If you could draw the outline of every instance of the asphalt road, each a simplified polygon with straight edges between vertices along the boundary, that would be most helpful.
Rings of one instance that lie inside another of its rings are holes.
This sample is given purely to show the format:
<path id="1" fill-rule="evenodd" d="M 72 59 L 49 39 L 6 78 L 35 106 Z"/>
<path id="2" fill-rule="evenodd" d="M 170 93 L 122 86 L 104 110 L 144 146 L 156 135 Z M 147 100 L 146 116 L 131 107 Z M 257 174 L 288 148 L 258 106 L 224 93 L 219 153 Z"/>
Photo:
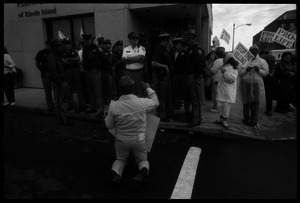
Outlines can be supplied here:
<path id="1" fill-rule="evenodd" d="M 21 198 L 26 199 L 30 198 L 45 199 L 51 198 L 84 199 L 170 199 L 187 153 L 192 146 L 200 148 L 201 152 L 191 196 L 192 199 L 285 199 L 292 199 L 297 197 L 296 187 L 297 183 L 297 144 L 295 140 L 285 141 L 268 141 L 213 138 L 199 134 L 189 134 L 178 131 L 158 131 L 152 149 L 148 157 L 150 165 L 149 181 L 136 190 L 128 187 L 122 188 L 116 188 L 112 186 L 109 176 L 109 171 L 115 158 L 114 149 L 114 139 L 104 127 L 97 123 L 80 120 L 73 120 L 74 125 L 69 127 L 57 125 L 55 116 L 41 114 L 25 111 L 5 109 L 4 114 L 4 132 L 2 138 L 2 147 L 4 159 L 4 198 L 9 199 Z M 132 161 L 123 174 L 129 178 L 135 175 L 137 169 Z"/>

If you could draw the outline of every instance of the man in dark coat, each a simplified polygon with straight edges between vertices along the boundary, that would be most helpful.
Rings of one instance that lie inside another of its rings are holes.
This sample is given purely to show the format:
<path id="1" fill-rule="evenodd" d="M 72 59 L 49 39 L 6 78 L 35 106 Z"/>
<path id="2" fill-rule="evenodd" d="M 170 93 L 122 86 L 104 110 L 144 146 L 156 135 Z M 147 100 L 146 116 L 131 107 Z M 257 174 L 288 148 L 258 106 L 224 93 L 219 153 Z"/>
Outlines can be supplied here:
<path id="1" fill-rule="evenodd" d="M 206 67 L 205 60 L 205 56 L 202 49 L 196 41 L 197 35 L 191 32 L 187 32 L 184 38 L 188 47 L 188 48 L 185 54 L 184 60 L 184 64 L 186 76 L 187 100 L 191 102 L 192 108 L 192 116 L 190 124 L 189 122 L 189 127 L 194 127 L 201 124 L 201 108 L 203 103 L 205 99 L 204 92 L 204 77 L 206 77 L 205 68 Z M 188 110 L 190 107 L 184 107 Z"/>

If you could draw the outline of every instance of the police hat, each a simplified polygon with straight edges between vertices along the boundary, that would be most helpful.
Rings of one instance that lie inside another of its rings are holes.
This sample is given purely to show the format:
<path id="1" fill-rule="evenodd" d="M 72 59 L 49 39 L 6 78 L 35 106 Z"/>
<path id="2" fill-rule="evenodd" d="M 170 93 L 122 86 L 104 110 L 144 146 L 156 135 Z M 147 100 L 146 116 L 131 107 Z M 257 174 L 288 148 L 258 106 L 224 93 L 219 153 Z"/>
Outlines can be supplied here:
<path id="1" fill-rule="evenodd" d="M 171 35 L 167 33 L 162 33 L 164 34 L 160 34 L 158 37 L 160 41 L 167 40 L 169 40 L 171 37 Z"/>
<path id="2" fill-rule="evenodd" d="M 87 33 L 81 35 L 84 40 L 89 40 L 93 38 L 93 35 L 91 34 L 85 34 Z"/>
<path id="3" fill-rule="evenodd" d="M 130 39 L 135 38 L 139 38 L 139 34 L 135 32 L 132 32 L 128 34 L 128 38 Z"/>
<path id="4" fill-rule="evenodd" d="M 192 39 L 197 38 L 197 34 L 196 34 L 192 32 L 187 32 L 184 37 L 187 38 L 194 38 Z"/>
<path id="5" fill-rule="evenodd" d="M 104 42 L 106 44 L 110 44 L 111 46 L 112 43 L 110 39 L 105 39 Z"/>
<path id="6" fill-rule="evenodd" d="M 69 38 L 65 38 L 62 40 L 62 44 L 70 44 L 71 42 Z"/>
<path id="7" fill-rule="evenodd" d="M 173 44 L 175 44 L 179 43 L 183 44 L 184 42 L 183 38 L 177 37 L 179 38 L 176 38 L 172 39 Z"/>

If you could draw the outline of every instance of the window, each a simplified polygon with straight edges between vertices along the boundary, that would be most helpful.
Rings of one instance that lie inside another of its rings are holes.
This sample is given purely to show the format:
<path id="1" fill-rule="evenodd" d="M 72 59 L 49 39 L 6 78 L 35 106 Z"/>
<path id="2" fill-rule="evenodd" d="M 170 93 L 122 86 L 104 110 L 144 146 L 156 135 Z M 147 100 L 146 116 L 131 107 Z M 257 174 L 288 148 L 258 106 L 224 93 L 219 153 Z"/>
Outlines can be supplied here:
<path id="1" fill-rule="evenodd" d="M 46 26 L 48 39 L 58 39 L 58 31 L 60 31 L 67 37 L 71 40 L 72 45 L 76 47 L 82 39 L 80 36 L 81 28 L 82 28 L 85 33 L 90 33 L 94 35 L 95 35 L 95 25 L 94 16 L 92 15 L 84 15 L 80 16 L 76 16 L 65 18 L 57 18 L 47 19 L 46 22 Z"/>

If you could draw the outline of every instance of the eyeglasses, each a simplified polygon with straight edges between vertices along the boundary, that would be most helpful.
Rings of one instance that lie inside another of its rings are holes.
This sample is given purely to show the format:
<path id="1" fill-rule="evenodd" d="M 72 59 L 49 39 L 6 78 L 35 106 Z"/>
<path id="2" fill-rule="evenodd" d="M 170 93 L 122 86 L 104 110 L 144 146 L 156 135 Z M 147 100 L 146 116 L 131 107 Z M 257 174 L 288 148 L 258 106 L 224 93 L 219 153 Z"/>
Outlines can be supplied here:
<path id="1" fill-rule="evenodd" d="M 131 38 L 131 40 L 138 40 L 140 38 Z"/>

